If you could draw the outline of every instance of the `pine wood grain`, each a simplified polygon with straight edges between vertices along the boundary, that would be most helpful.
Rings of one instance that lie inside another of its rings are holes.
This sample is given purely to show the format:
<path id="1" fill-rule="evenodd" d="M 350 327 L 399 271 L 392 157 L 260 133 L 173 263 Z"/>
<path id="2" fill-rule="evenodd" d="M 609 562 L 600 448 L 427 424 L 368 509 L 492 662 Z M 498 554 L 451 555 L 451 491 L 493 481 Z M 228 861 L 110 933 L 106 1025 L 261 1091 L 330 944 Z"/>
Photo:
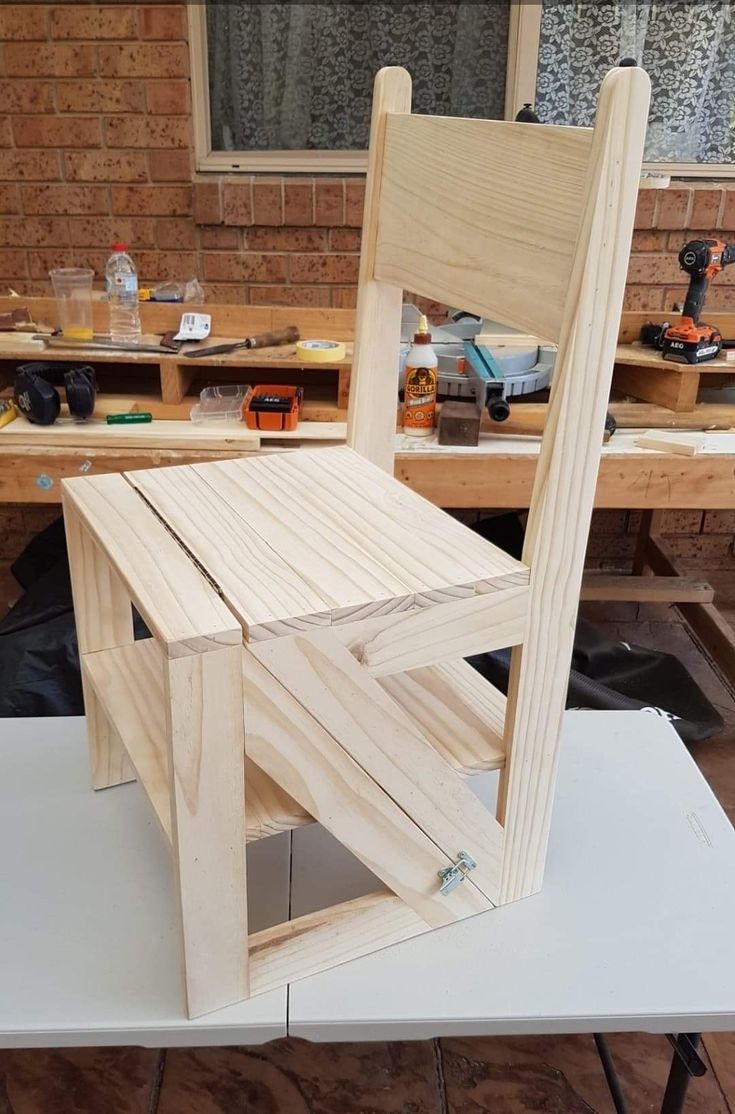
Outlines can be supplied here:
<path id="1" fill-rule="evenodd" d="M 78 645 L 82 661 L 87 653 L 133 642 L 133 622 L 130 598 L 121 581 L 82 523 L 78 515 L 67 499 L 65 506 L 65 526 Z M 135 776 L 114 720 L 107 716 L 82 667 L 81 676 L 84 700 L 91 780 L 93 789 L 100 789 L 134 780 Z"/>
<path id="2" fill-rule="evenodd" d="M 503 832 L 495 819 L 438 753 L 406 714 L 329 633 L 319 638 L 317 645 L 306 637 L 274 640 L 254 646 L 251 652 L 341 746 L 343 750 L 362 769 L 451 860 L 462 848 L 478 862 L 463 889 L 471 883 L 483 893 L 490 903 L 495 903 L 502 858 Z"/>
<path id="3" fill-rule="evenodd" d="M 400 288 L 377 280 L 375 273 L 375 249 L 384 179 L 385 131 L 388 114 L 411 113 L 411 79 L 405 68 L 387 67 L 378 72 L 374 83 L 367 173 L 366 178 L 362 246 L 359 272 L 355 338 L 348 407 L 347 443 L 367 459 L 392 475 L 394 450 L 395 410 L 384 404 L 386 399 L 397 399 L 398 367 L 395 340 L 399 335 L 403 299 Z"/>
<path id="4" fill-rule="evenodd" d="M 505 696 L 462 659 L 377 678 L 381 687 L 401 708 L 442 757 L 460 774 L 467 776 L 482 770 L 499 769 L 504 764 L 503 731 L 505 711 Z"/>
<path id="5" fill-rule="evenodd" d="M 164 657 L 153 639 L 146 639 L 108 651 L 84 655 L 83 668 L 102 704 L 110 721 L 116 724 L 125 747 L 164 832 L 170 841 L 171 829 L 163 681 Z M 279 787 L 248 757 L 246 741 L 245 787 L 246 841 L 250 842 L 313 822 L 313 818 Z"/>
<path id="6" fill-rule="evenodd" d="M 519 585 L 478 596 L 473 596 L 437 606 L 399 614 L 383 616 L 331 627 L 328 636 L 336 639 L 350 650 L 365 670 L 375 678 L 454 660 L 459 657 L 518 645 L 524 636 L 528 598 L 528 586 Z M 317 642 L 322 636 L 319 632 L 309 636 Z"/>
<path id="7" fill-rule="evenodd" d="M 402 900 L 386 889 L 303 916 L 251 935 L 249 944 L 251 987 L 253 993 L 260 993 L 330 968 L 425 932 L 429 926 Z"/>
<path id="8" fill-rule="evenodd" d="M 181 547 L 123 476 L 109 475 L 95 478 L 81 477 L 63 482 L 64 504 L 71 506 L 114 567 L 149 628 L 166 647 L 170 656 L 200 652 L 221 645 L 239 644 L 243 638 L 241 629 L 212 586 L 201 574 Z"/>
<path id="9" fill-rule="evenodd" d="M 505 902 L 525 896 L 541 887 L 558 758 L 558 747 L 589 524 L 591 515 L 633 227 L 651 84 L 643 69 L 632 67 L 612 70 L 604 79 L 599 101 L 578 242 L 566 299 L 548 419 L 536 475 L 523 555 L 531 570 L 528 624 L 523 646 L 513 651 L 506 720 L 506 766 L 501 777 L 499 816 L 506 832 L 502 893 Z"/>
<path id="10" fill-rule="evenodd" d="M 389 113 L 386 120 L 379 217 L 376 237 L 374 278 L 500 321 L 553 342 L 558 341 L 584 199 L 592 133 L 585 129 Z M 415 172 L 420 166 L 431 166 L 431 175 Z"/>
<path id="11" fill-rule="evenodd" d="M 166 659 L 164 666 L 164 699 L 168 748 L 171 833 L 183 932 L 184 972 L 189 1017 L 194 1017 L 249 996 L 247 940 L 246 840 L 244 738 L 240 646 L 228 646 L 206 653 Z"/>
<path id="12" fill-rule="evenodd" d="M 393 778 L 380 785 L 349 753 L 350 742 L 339 723 L 327 730 L 280 680 L 259 660 L 251 647 L 244 647 L 243 656 L 247 718 L 247 747 L 252 759 L 417 913 L 428 925 L 439 926 L 491 907 L 491 903 L 470 880 L 445 898 L 439 892 L 438 870 L 451 862 L 450 856 L 393 800 Z M 397 728 L 408 741 L 408 752 L 415 748 L 415 739 L 401 722 Z M 452 859 L 460 848 L 451 848 Z"/>

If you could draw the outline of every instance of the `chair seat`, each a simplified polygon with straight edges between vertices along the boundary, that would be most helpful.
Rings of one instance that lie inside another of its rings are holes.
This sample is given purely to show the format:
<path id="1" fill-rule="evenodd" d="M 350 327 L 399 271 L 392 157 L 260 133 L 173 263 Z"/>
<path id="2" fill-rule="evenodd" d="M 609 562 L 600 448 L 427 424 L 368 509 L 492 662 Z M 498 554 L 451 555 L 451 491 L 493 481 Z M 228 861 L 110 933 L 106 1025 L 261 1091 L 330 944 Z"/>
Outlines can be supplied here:
<path id="1" fill-rule="evenodd" d="M 528 583 L 529 569 L 348 448 L 343 446 L 128 473 L 127 478 L 211 580 L 243 627 L 245 641 L 256 641 L 320 627 L 335 626 L 377 616 L 429 607 Z"/>

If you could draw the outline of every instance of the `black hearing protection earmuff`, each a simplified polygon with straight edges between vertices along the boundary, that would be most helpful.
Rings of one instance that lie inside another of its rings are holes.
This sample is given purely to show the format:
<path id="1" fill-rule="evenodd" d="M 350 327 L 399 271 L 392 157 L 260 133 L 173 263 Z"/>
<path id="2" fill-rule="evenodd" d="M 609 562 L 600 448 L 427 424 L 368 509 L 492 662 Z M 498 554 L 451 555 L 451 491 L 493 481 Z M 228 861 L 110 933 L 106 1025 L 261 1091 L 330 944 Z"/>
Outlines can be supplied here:
<path id="1" fill-rule="evenodd" d="M 59 415 L 61 403 L 57 387 L 64 386 L 70 414 L 79 421 L 91 416 L 94 410 L 97 388 L 94 369 L 87 365 L 77 367 L 49 362 L 33 362 L 19 366 L 16 371 L 14 386 L 14 401 L 25 416 L 32 422 L 42 425 L 51 425 Z"/>

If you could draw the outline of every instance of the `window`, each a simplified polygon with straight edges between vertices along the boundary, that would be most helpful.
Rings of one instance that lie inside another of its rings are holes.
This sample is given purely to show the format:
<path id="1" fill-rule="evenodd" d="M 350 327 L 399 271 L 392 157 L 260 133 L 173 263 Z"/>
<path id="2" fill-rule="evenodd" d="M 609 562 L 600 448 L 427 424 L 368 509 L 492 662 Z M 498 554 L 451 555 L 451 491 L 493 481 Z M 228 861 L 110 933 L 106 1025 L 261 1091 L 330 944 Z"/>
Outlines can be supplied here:
<path id="1" fill-rule="evenodd" d="M 402 64 L 413 74 L 415 112 L 511 119 L 524 101 L 534 102 L 543 122 L 587 126 L 592 123 L 600 82 L 606 71 L 622 57 L 635 57 L 652 76 L 652 102 L 646 150 L 648 168 L 698 176 L 735 176 L 735 5 L 729 0 L 441 0 L 421 3 L 338 0 L 311 4 L 209 0 L 189 6 L 197 165 L 200 170 L 355 172 L 365 169 L 373 74 L 384 64 Z"/>
<path id="2" fill-rule="evenodd" d="M 268 3 L 239 0 L 209 0 L 204 4 L 189 6 L 195 90 L 198 168 L 202 169 L 297 170 L 358 170 L 365 169 L 374 75 L 384 65 L 404 65 L 413 75 L 413 110 L 428 114 L 504 118 L 511 0 L 418 2 L 358 0 L 333 0 L 321 3 Z"/>

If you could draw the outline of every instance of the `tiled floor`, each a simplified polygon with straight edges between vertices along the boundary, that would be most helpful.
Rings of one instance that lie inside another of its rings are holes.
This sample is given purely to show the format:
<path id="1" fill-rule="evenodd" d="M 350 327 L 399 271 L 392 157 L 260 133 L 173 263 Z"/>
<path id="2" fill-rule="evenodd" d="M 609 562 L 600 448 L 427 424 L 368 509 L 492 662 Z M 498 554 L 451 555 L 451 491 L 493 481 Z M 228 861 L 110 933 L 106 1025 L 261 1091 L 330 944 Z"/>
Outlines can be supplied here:
<path id="1" fill-rule="evenodd" d="M 0 1114 L 614 1114 L 591 1036 L 451 1039 L 431 1042 L 313 1045 L 293 1039 L 255 1048 L 152 1051 L 137 1049 L 0 1052 Z M 587 606 L 588 616 L 609 634 L 676 653 L 722 713 L 727 727 L 720 738 L 694 747 L 695 758 L 735 822 L 735 698 L 670 609 L 617 604 Z M 624 1033 L 609 1038 L 632 1114 L 655 1114 L 659 1109 L 671 1053 L 664 1037 Z M 735 1033 L 706 1036 L 706 1055 L 712 1070 L 692 1084 L 685 1114 L 735 1114 Z M 735 575 L 724 573 L 717 585 L 735 618 Z"/>

